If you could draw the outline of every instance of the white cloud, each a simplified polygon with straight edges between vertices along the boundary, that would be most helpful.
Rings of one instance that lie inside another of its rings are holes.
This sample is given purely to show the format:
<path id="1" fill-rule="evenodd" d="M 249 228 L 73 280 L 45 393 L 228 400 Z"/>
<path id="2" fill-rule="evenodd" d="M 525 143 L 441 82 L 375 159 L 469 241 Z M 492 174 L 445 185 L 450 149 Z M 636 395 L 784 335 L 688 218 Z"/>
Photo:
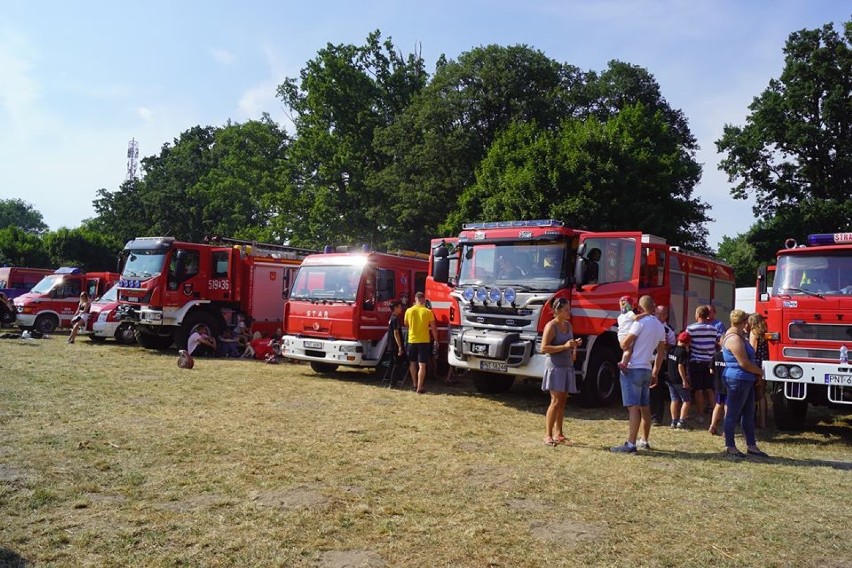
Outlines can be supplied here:
<path id="1" fill-rule="evenodd" d="M 142 106 L 135 108 L 135 114 L 142 119 L 147 122 L 151 120 L 155 112 L 152 109 Z"/>
<path id="2" fill-rule="evenodd" d="M 233 63 L 236 58 L 234 54 L 227 50 L 220 48 L 210 48 L 209 51 L 214 60 L 215 61 L 223 65 L 229 65 Z"/>

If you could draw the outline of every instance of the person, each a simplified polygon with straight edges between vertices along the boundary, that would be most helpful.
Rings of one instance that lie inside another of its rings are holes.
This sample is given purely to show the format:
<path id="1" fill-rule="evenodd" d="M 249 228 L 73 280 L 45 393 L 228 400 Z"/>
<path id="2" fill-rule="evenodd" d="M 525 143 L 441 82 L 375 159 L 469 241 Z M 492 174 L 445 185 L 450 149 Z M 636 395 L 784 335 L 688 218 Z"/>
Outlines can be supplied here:
<path id="1" fill-rule="evenodd" d="M 402 302 L 395 300 L 389 303 L 391 313 L 388 324 L 388 336 L 387 351 L 391 357 L 389 373 L 389 386 L 393 387 L 396 381 L 393 372 L 405 362 L 405 347 L 402 332 L 402 326 L 399 319 L 402 314 Z"/>
<path id="2" fill-rule="evenodd" d="M 194 332 L 190 335 L 187 341 L 187 352 L 191 357 L 202 356 L 211 356 L 216 353 L 217 345 L 216 340 L 210 336 L 210 331 L 208 327 L 202 324 L 196 327 Z"/>
<path id="3" fill-rule="evenodd" d="M 717 331 L 720 339 L 727 329 L 726 328 L 725 324 L 717 318 L 717 314 L 715 306 L 712 303 L 707 305 L 709 312 L 708 321 Z M 706 400 L 704 410 L 707 414 L 712 412 L 715 417 L 716 409 L 719 405 L 718 399 L 713 407 L 712 394 L 711 397 Z M 719 389 L 714 374 L 716 366 L 711 363 L 711 377 L 717 400 Z M 717 353 L 721 349 L 720 345 L 717 342 L 716 349 Z"/>
<path id="4" fill-rule="evenodd" d="M 688 373 L 689 349 L 691 338 L 688 332 L 684 331 L 677 336 L 677 345 L 667 353 L 668 373 L 668 387 L 671 399 L 670 408 L 672 418 L 671 428 L 682 430 L 688 429 L 687 422 L 691 404 L 691 398 L 690 385 Z"/>
<path id="5" fill-rule="evenodd" d="M 617 318 L 617 337 L 620 345 L 623 343 L 636 316 L 634 312 L 634 301 L 632 297 L 625 295 L 619 299 L 620 314 Z M 623 350 L 622 357 L 617 366 L 623 371 L 627 369 L 632 354 L 630 350 Z"/>
<path id="6" fill-rule="evenodd" d="M 545 325 L 542 336 L 541 352 L 546 355 L 545 367 L 541 389 L 550 393 L 551 401 L 546 413 L 544 443 L 551 446 L 569 443 L 564 435 L 563 425 L 568 393 L 578 393 L 573 363 L 575 351 L 582 343 L 582 339 L 574 339 L 570 318 L 570 301 L 566 298 L 560 297 L 552 300 L 553 319 Z"/>
<path id="7" fill-rule="evenodd" d="M 14 305 L 10 302 L 5 293 L 0 292 L 0 328 L 7 324 L 10 324 L 16 320 L 16 311 Z"/>
<path id="8" fill-rule="evenodd" d="M 611 451 L 618 453 L 635 453 L 637 448 L 652 449 L 649 442 L 650 428 L 650 390 L 657 382 L 665 351 L 665 330 L 659 320 L 654 315 L 656 308 L 655 301 L 651 296 L 645 295 L 640 298 L 639 303 L 642 312 L 636 317 L 622 345 L 622 349 L 631 349 L 633 354 L 626 371 L 620 374 L 623 403 L 628 409 L 629 417 L 628 439 L 623 445 L 612 447 Z M 637 442 L 640 426 L 642 430 L 642 436 Z"/>
<path id="9" fill-rule="evenodd" d="M 497 278 L 502 279 L 515 279 L 522 278 L 524 275 L 520 268 L 517 267 L 505 254 L 497 258 L 498 274 Z"/>
<path id="10" fill-rule="evenodd" d="M 737 423 L 741 422 L 746 442 L 748 455 L 767 458 L 767 454 L 760 450 L 756 443 L 754 415 L 755 411 L 754 394 L 754 386 L 756 379 L 763 376 L 763 370 L 757 366 L 755 350 L 749 342 L 747 333 L 748 315 L 742 309 L 734 309 L 730 315 L 731 326 L 727 331 L 722 341 L 722 354 L 725 364 L 724 381 L 727 388 L 727 405 L 724 421 L 725 453 L 730 456 L 741 458 L 746 456 L 736 448 L 734 433 Z"/>
<path id="11" fill-rule="evenodd" d="M 237 315 L 237 319 L 234 328 L 234 335 L 237 339 L 240 348 L 243 349 L 247 346 L 251 339 L 250 325 L 244 314 L 240 312 Z"/>
<path id="12" fill-rule="evenodd" d="M 438 339 L 436 320 L 431 310 L 425 306 L 425 294 L 418 291 L 415 295 L 415 305 L 405 311 L 404 322 L 409 329 L 408 336 L 409 343 L 408 348 L 409 370 L 415 390 L 419 394 L 425 393 L 424 387 L 429 360 L 432 356 L 433 349 L 438 347 Z M 430 329 L 432 336 L 432 341 L 430 341 Z"/>
<path id="13" fill-rule="evenodd" d="M 239 357 L 239 340 L 232 329 L 226 327 L 223 330 L 218 340 L 219 355 L 223 357 Z"/>
<path id="14" fill-rule="evenodd" d="M 749 336 L 749 342 L 755 351 L 756 365 L 762 368 L 763 361 L 769 358 L 768 345 L 766 338 L 767 328 L 765 320 L 761 314 L 753 313 L 748 318 L 750 331 Z M 762 376 L 756 379 L 755 388 L 756 412 L 756 425 L 760 428 L 765 428 L 767 420 L 766 379 Z"/>
<path id="15" fill-rule="evenodd" d="M 661 425 L 664 415 L 664 410 L 668 389 L 663 385 L 668 384 L 668 364 L 665 363 L 667 355 L 676 345 L 677 341 L 675 331 L 668 325 L 669 311 L 668 306 L 662 305 L 658 305 L 655 314 L 657 318 L 663 325 L 666 335 L 666 347 L 664 355 L 664 363 L 660 370 L 660 374 L 657 386 L 651 389 L 650 396 L 651 424 L 655 426 Z M 676 376 L 674 380 L 680 383 L 680 379 Z M 672 415 L 673 419 L 676 415 Z"/>
<path id="16" fill-rule="evenodd" d="M 712 303 L 707 306 L 709 311 L 708 318 L 710 324 L 719 331 L 720 337 L 724 334 L 726 329 L 724 323 L 717 318 L 717 312 L 715 307 Z"/>
<path id="17" fill-rule="evenodd" d="M 695 316 L 695 322 L 687 326 L 686 330 L 690 335 L 691 339 L 689 369 L 690 381 L 698 423 L 703 424 L 706 411 L 705 405 L 712 405 L 715 398 L 711 370 L 711 364 L 722 334 L 710 322 L 710 308 L 706 304 L 696 307 Z"/>
<path id="18" fill-rule="evenodd" d="M 72 328 L 71 333 L 67 341 L 69 344 L 73 344 L 80 329 L 86 327 L 90 315 L 91 303 L 88 292 L 84 291 L 80 294 L 80 298 L 77 309 L 71 320 L 72 324 Z"/>
<path id="19" fill-rule="evenodd" d="M 715 405 L 712 410 L 710 425 L 707 431 L 714 436 L 722 436 L 721 428 L 725 413 L 727 401 L 727 388 L 724 381 L 725 363 L 721 349 L 715 352 L 712 363 L 712 377 L 714 386 L 715 398 Z"/>
<path id="20" fill-rule="evenodd" d="M 247 344 L 241 358 L 246 358 L 248 359 L 255 358 L 255 345 L 261 345 L 263 338 L 262 332 L 257 331 L 251 336 L 251 340 Z"/>

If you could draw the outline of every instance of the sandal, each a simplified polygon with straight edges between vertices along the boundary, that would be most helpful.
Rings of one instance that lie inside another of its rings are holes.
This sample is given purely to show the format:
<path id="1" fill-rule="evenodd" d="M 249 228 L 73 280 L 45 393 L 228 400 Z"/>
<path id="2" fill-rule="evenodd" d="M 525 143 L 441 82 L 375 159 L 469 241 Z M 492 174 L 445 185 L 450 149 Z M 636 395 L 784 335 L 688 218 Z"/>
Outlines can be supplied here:
<path id="1" fill-rule="evenodd" d="M 554 438 L 553 439 L 555 444 L 559 444 L 570 445 L 573 443 L 569 440 L 563 435 L 559 435 Z"/>
<path id="2" fill-rule="evenodd" d="M 548 436 L 544 439 L 544 443 L 549 446 L 556 446 L 557 442 L 550 436 Z"/>

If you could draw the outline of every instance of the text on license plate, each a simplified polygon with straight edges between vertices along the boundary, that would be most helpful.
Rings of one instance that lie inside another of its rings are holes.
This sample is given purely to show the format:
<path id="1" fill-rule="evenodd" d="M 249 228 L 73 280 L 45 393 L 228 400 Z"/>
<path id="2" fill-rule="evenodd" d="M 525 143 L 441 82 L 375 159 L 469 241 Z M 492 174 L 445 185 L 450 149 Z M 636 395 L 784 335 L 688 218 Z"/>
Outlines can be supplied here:
<path id="1" fill-rule="evenodd" d="M 304 347 L 310 349 L 322 349 L 323 345 L 323 343 L 318 341 L 304 341 Z"/>
<path id="2" fill-rule="evenodd" d="M 484 371 L 488 371 L 507 372 L 508 368 L 506 363 L 490 361 L 480 361 L 480 369 Z"/>
<path id="3" fill-rule="evenodd" d="M 845 386 L 852 386 L 852 375 L 838 374 L 825 374 L 825 384 L 831 384 Z"/>

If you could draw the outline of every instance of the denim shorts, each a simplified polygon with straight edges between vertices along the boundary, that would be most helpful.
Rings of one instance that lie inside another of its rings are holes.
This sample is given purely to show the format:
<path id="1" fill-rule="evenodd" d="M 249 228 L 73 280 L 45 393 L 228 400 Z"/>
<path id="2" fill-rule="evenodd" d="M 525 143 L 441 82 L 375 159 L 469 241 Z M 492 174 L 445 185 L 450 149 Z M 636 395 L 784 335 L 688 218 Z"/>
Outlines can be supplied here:
<path id="1" fill-rule="evenodd" d="M 620 377 L 623 406 L 649 406 L 650 402 L 650 391 L 651 369 L 628 369 L 620 373 Z"/>
<path id="2" fill-rule="evenodd" d="M 668 383 L 670 397 L 673 402 L 678 401 L 678 402 L 687 403 L 691 402 L 691 390 L 682 386 L 682 383 L 676 384 Z"/>
<path id="3" fill-rule="evenodd" d="M 411 363 L 427 363 L 430 361 L 432 354 L 432 343 L 409 343 L 407 351 L 408 358 Z"/>

